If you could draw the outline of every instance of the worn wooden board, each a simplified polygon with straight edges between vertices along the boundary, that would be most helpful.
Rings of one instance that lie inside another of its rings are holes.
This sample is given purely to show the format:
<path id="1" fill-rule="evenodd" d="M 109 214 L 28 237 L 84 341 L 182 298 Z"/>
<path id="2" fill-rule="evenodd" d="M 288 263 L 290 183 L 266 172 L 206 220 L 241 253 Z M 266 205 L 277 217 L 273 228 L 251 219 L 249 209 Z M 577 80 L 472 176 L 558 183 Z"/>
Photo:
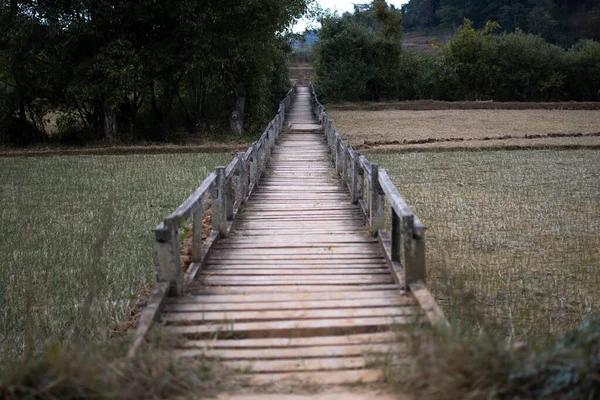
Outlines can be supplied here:
<path id="1" fill-rule="evenodd" d="M 334 291 L 332 286 L 324 286 L 323 291 L 318 291 L 318 287 L 310 288 L 309 291 L 290 291 L 290 289 L 282 288 L 289 291 L 277 293 L 273 290 L 268 289 L 263 292 L 252 292 L 245 289 L 228 293 L 217 288 L 200 291 L 201 294 L 194 296 L 188 296 L 169 298 L 167 304 L 198 304 L 221 303 L 244 302 L 252 303 L 265 302 L 278 302 L 283 303 L 287 302 L 304 301 L 352 300 L 365 299 L 387 299 L 399 297 L 416 304 L 416 300 L 412 297 L 401 291 L 394 285 L 374 285 L 366 288 L 359 286 L 345 287 L 340 285 L 341 291 Z"/>
<path id="2" fill-rule="evenodd" d="M 407 335 L 401 332 L 383 331 L 385 332 L 374 332 L 366 334 L 356 334 L 329 336 L 299 337 L 279 338 L 243 339 L 213 340 L 183 340 L 180 347 L 187 348 L 209 348 L 218 349 L 223 348 L 227 349 L 270 348 L 296 348 L 324 346 L 357 345 L 387 343 L 395 343 L 407 340 Z"/>
<path id="3" fill-rule="evenodd" d="M 320 358 L 339 357 L 364 356 L 379 354 L 387 354 L 393 351 L 399 351 L 407 345 L 393 344 L 362 344 L 360 345 L 351 345 L 324 347 L 280 348 L 271 349 L 267 348 L 259 349 L 198 349 L 180 350 L 176 354 L 180 356 L 187 357 L 203 356 L 209 358 L 217 358 L 223 360 L 251 360 L 274 359 Z"/>
<path id="4" fill-rule="evenodd" d="M 325 319 L 311 319 L 276 321 L 245 322 L 239 323 L 211 324 L 204 324 L 184 326 L 166 326 L 166 330 L 174 334 L 217 337 L 222 336 L 231 337 L 237 334 L 254 335 L 249 337 L 284 337 L 295 336 L 299 337 L 314 336 L 325 334 L 341 334 L 370 332 L 380 330 L 389 330 L 392 325 L 410 325 L 416 322 L 419 315 L 406 316 L 365 318 Z"/>
<path id="5" fill-rule="evenodd" d="M 167 331 L 183 337 L 176 355 L 183 357 L 208 357 L 224 360 L 225 365 L 239 371 L 242 379 L 254 384 L 268 384 L 280 380 L 316 381 L 316 383 L 371 382 L 381 378 L 381 371 L 373 368 L 368 358 L 376 354 L 399 354 L 407 342 L 400 328 L 409 327 L 423 316 L 419 301 L 411 294 L 402 290 L 394 280 L 379 242 L 368 233 L 360 205 L 352 204 L 347 188 L 336 173 L 331 153 L 320 125 L 312 113 L 311 96 L 306 87 L 299 87 L 283 124 L 284 130 L 246 204 L 240 208 L 228 236 L 214 243 L 186 296 L 166 299 L 163 316 Z"/>
<path id="6" fill-rule="evenodd" d="M 192 312 L 205 312 L 263 310 L 292 310 L 315 309 L 356 308 L 383 307 L 406 306 L 413 306 L 414 302 L 409 298 L 398 297 L 388 297 L 343 300 L 335 299 L 331 300 L 287 301 L 245 302 L 213 303 L 171 304 L 165 306 L 165 312 L 177 312 L 181 313 Z"/>

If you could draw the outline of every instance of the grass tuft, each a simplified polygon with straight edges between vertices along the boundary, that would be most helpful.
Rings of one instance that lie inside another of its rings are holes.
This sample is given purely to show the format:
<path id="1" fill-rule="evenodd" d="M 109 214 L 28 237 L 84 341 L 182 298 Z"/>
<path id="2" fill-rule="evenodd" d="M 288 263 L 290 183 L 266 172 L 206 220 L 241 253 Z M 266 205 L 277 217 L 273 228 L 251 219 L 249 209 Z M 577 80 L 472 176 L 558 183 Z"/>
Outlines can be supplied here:
<path id="1" fill-rule="evenodd" d="M 221 387 L 221 383 L 228 373 L 216 363 L 205 359 L 182 360 L 174 358 L 170 352 L 174 345 L 162 331 L 158 329 L 153 332 L 149 341 L 133 359 L 125 358 L 128 340 L 115 341 L 83 348 L 77 346 L 54 344 L 43 353 L 36 356 L 25 364 L 17 365 L 6 365 L 0 376 L 0 398 L 9 400 L 18 399 L 100 399 L 121 400 L 136 399 L 203 398 L 213 396 Z"/>

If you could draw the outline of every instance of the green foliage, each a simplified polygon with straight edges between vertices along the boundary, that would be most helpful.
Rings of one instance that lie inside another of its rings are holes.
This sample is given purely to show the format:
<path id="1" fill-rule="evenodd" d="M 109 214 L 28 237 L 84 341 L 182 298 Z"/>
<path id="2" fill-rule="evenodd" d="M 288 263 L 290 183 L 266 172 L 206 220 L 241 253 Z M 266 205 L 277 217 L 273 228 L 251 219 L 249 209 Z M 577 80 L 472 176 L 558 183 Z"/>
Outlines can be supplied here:
<path id="1" fill-rule="evenodd" d="M 408 31 L 417 30 L 421 31 L 439 27 L 454 31 L 461 25 L 464 18 L 471 20 L 476 28 L 483 28 L 489 20 L 498 21 L 507 32 L 514 32 L 518 30 L 541 36 L 548 41 L 565 45 L 572 44 L 583 38 L 600 39 L 600 3 L 596 0 L 579 0 L 575 1 L 553 0 L 495 0 L 483 2 L 472 0 L 411 0 L 401 7 L 404 19 L 404 26 Z"/>
<path id="2" fill-rule="evenodd" d="M 76 119 L 60 137 L 80 136 L 81 141 L 95 140 L 170 139 L 183 129 L 194 134 L 209 125 L 227 126 L 233 111 L 238 112 L 243 122 L 241 128 L 256 131 L 268 118 L 278 103 L 287 74 L 284 64 L 289 50 L 282 35 L 296 19 L 307 11 L 312 0 L 275 0 L 215 2 L 142 0 L 138 2 L 86 1 L 53 2 L 19 1 L 0 2 L 0 89 L 11 92 L 8 104 L 2 106 L 0 134 L 7 141 L 20 142 L 8 133 L 14 118 L 23 126 L 30 125 L 33 130 L 44 132 L 43 118 L 47 112 L 59 111 Z"/>
<path id="3" fill-rule="evenodd" d="M 399 88 L 396 77 L 399 66 L 399 59 L 403 34 L 402 27 L 402 18 L 399 11 L 382 0 L 375 0 L 369 5 L 356 6 L 353 14 L 347 13 L 342 16 L 333 15 L 324 17 L 321 21 L 322 27 L 319 33 L 320 40 L 314 50 L 316 59 L 315 68 L 318 76 L 317 85 L 320 95 L 329 100 L 377 100 L 397 97 Z"/>
<path id="4" fill-rule="evenodd" d="M 343 100 L 347 101 L 392 99 L 401 100 L 429 99 L 448 100 L 541 101 L 582 100 L 593 101 L 600 100 L 600 43 L 586 39 L 567 50 L 549 43 L 540 36 L 525 33 L 519 30 L 513 33 L 494 33 L 501 28 L 497 22 L 489 22 L 480 30 L 475 29 L 471 21 L 466 19 L 451 40 L 436 53 L 429 53 L 406 50 L 401 51 L 395 45 L 398 36 L 393 39 L 380 39 L 370 27 L 374 24 L 365 18 L 357 18 L 356 13 L 352 16 L 334 17 L 324 22 L 321 32 L 321 41 L 317 47 L 318 88 L 328 101 Z"/>

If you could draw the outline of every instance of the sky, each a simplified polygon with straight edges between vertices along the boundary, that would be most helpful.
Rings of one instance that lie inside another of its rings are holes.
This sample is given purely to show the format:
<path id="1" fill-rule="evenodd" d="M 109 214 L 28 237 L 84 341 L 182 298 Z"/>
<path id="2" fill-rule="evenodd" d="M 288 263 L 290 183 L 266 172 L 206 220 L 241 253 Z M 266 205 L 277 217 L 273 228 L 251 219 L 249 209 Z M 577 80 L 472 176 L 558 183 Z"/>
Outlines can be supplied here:
<path id="1" fill-rule="evenodd" d="M 353 11 L 353 4 L 359 4 L 370 3 L 370 0 L 317 0 L 318 3 L 325 9 L 337 10 L 341 13 L 348 11 Z M 303 32 L 307 26 L 309 21 L 301 20 L 296 25 L 293 29 L 294 32 Z M 403 4 L 407 3 L 409 0 L 387 0 L 387 4 L 392 4 L 398 8 Z"/>

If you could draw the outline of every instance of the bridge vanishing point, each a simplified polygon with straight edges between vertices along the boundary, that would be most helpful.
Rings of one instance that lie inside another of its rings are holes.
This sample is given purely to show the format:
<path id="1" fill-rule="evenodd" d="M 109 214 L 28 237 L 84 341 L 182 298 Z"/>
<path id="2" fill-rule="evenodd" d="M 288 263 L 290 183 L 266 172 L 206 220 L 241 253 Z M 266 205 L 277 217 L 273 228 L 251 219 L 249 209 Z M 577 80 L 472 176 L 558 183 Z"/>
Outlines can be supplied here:
<path id="1" fill-rule="evenodd" d="M 205 357 L 217 359 L 244 377 L 248 383 L 260 385 L 287 380 L 328 384 L 378 381 L 383 373 L 372 360 L 373 356 L 390 354 L 402 344 L 398 330 L 426 325 L 448 324 L 425 285 L 425 229 L 395 188 L 385 170 L 370 162 L 343 141 L 316 96 L 312 84 L 298 87 L 294 84 L 275 117 L 259 140 L 244 153 L 238 153 L 227 168 L 218 167 L 186 201 L 154 230 L 155 238 L 157 282 L 139 322 L 130 355 L 135 353 L 153 323 L 161 321 L 169 333 L 183 339 L 175 354 L 182 357 Z M 186 273 L 182 272 L 180 252 L 182 231 L 191 220 L 192 263 Z M 202 240 L 203 220 L 208 212 L 212 219 L 211 234 Z M 386 208 L 391 218 L 391 232 L 386 231 Z"/>

